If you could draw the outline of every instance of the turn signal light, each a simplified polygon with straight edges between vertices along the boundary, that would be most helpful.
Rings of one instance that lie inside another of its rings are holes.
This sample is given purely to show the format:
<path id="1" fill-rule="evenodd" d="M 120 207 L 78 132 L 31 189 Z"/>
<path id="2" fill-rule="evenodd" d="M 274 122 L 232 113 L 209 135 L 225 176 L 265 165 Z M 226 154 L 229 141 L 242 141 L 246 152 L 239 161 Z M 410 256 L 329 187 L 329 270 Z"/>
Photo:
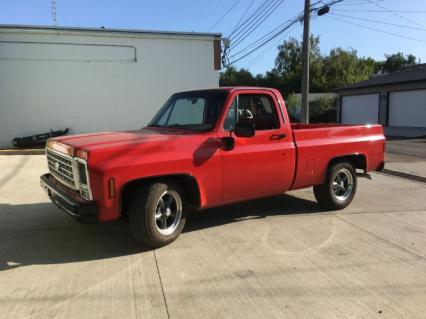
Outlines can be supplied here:
<path id="1" fill-rule="evenodd" d="M 73 147 L 66 145 L 60 142 L 53 139 L 48 139 L 46 145 L 46 147 L 71 156 L 73 156 L 74 149 L 73 148 Z"/>
<path id="2" fill-rule="evenodd" d="M 75 152 L 75 156 L 85 160 L 87 161 L 88 159 L 88 152 L 84 150 L 78 149 Z"/>

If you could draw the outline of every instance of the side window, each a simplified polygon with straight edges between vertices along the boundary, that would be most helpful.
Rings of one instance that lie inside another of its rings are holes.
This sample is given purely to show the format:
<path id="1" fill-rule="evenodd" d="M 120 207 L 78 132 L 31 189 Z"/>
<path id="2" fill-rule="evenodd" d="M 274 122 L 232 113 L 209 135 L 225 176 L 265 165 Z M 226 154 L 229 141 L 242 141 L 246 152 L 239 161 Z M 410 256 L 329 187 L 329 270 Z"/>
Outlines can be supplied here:
<path id="1" fill-rule="evenodd" d="M 229 110 L 224 122 L 224 130 L 229 131 L 233 130 L 234 127 L 236 122 L 236 114 L 237 98 L 235 98 Z"/>
<path id="2" fill-rule="evenodd" d="M 229 111 L 224 123 L 224 130 L 232 130 L 236 122 L 250 121 L 254 123 L 256 130 L 269 130 L 279 128 L 279 123 L 276 109 L 272 100 L 269 95 L 242 94 L 238 96 L 238 99 L 235 99 Z M 237 112 L 235 112 L 235 107 L 237 107 Z"/>

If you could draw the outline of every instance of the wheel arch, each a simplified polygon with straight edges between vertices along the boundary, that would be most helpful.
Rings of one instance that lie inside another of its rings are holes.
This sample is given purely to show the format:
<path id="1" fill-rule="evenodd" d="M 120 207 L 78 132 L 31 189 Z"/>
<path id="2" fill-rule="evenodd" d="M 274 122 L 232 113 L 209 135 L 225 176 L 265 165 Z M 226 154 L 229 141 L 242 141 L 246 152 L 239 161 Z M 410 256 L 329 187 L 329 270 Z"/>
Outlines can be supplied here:
<path id="1" fill-rule="evenodd" d="M 161 175 L 155 176 L 143 177 L 130 180 L 123 185 L 120 190 L 120 207 L 119 205 L 120 213 L 119 211 L 120 216 L 125 215 L 130 207 L 132 197 L 135 191 L 139 188 L 154 182 L 161 182 L 165 183 L 173 181 L 173 182 L 178 183 L 183 186 L 189 199 L 191 205 L 193 206 L 192 209 L 197 210 L 201 205 L 201 195 L 199 185 L 197 179 L 192 175 L 184 173 L 179 174 Z"/>
<path id="2" fill-rule="evenodd" d="M 352 153 L 354 154 L 350 154 L 338 156 L 333 158 L 328 162 L 327 169 L 338 163 L 347 162 L 353 165 L 354 168 L 363 170 L 365 174 L 367 171 L 367 157 L 362 153 Z"/>

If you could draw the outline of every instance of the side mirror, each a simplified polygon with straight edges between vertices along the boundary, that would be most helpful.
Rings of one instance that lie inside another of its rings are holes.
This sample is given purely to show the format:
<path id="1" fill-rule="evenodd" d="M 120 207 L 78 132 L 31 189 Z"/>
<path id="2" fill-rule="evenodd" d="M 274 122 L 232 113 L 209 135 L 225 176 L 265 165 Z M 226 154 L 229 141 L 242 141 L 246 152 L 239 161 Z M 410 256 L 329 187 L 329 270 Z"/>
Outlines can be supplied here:
<path id="1" fill-rule="evenodd" d="M 254 123 L 253 123 L 249 121 L 244 121 L 236 124 L 233 131 L 236 136 L 239 137 L 251 137 L 255 136 L 255 128 Z"/>
<path id="2" fill-rule="evenodd" d="M 234 149 L 235 145 L 235 141 L 233 137 L 229 136 L 230 137 L 222 137 L 221 139 L 223 146 L 223 150 L 228 151 Z"/>

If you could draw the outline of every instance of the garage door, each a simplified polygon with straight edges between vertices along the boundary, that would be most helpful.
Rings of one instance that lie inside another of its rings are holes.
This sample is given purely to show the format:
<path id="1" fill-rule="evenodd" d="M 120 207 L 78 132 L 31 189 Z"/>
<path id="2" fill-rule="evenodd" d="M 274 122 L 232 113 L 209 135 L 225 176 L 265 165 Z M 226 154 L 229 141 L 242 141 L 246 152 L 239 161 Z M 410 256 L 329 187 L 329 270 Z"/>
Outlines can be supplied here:
<path id="1" fill-rule="evenodd" d="M 389 125 L 392 126 L 421 127 L 426 127 L 426 90 L 415 90 L 411 91 L 391 92 L 389 98 Z"/>
<path id="2" fill-rule="evenodd" d="M 366 95 L 360 95 L 346 96 L 342 97 L 342 111 L 341 122 L 345 124 L 374 124 L 378 123 L 379 105 L 379 94 L 368 94 Z"/>

